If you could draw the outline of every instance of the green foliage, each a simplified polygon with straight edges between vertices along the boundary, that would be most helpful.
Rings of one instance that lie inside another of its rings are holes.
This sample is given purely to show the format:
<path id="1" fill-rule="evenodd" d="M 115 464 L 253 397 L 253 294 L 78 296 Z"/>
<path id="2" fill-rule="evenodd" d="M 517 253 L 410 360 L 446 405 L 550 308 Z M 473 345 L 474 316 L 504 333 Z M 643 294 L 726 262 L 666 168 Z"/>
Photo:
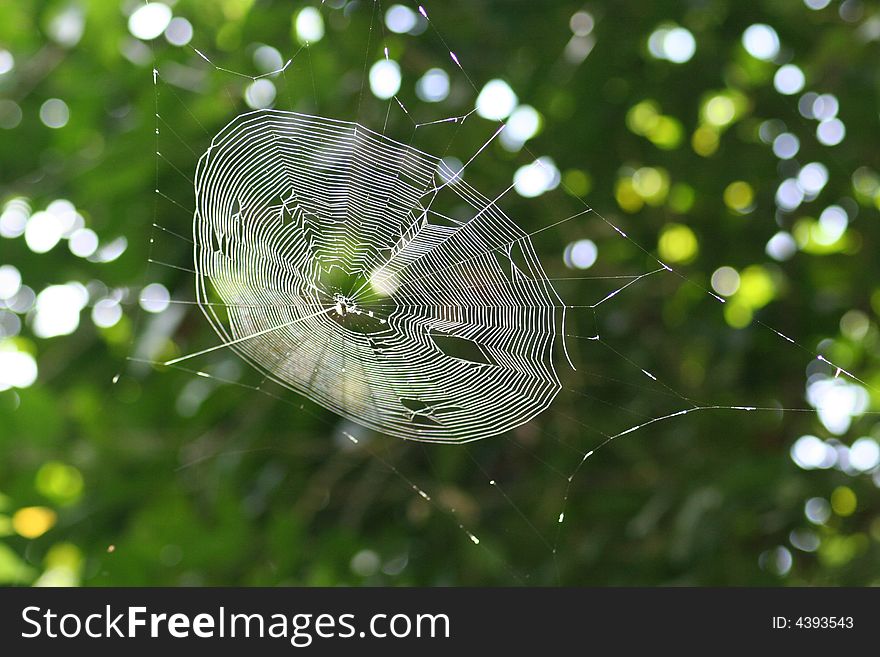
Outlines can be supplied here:
<path id="1" fill-rule="evenodd" d="M 90 0 L 5 2 L 0 10 L 0 49 L 14 56 L 14 67 L 0 75 L 0 202 L 26 199 L 31 215 L 67 198 L 105 249 L 124 236 L 127 248 L 117 258 L 77 258 L 64 241 L 40 254 L 21 237 L 0 237 L 0 265 L 13 264 L 34 292 L 79 280 L 90 292 L 76 331 L 45 338 L 28 308 L 0 322 L 0 350 L 33 356 L 40 372 L 34 383 L 0 391 L 0 584 L 160 585 L 531 584 L 863 585 L 880 583 L 880 475 L 838 468 L 802 469 L 789 456 L 796 439 L 810 434 L 846 447 L 861 437 L 880 437 L 875 411 L 880 402 L 878 117 L 880 13 L 872 3 L 836 3 L 815 12 L 799 0 L 681 2 L 447 1 L 427 4 L 434 27 L 419 36 L 393 34 L 381 25 L 380 3 L 351 2 L 347 11 L 325 7 L 325 37 L 301 50 L 294 19 L 304 1 L 178 0 L 172 10 L 194 26 L 193 45 L 225 69 L 253 72 L 256 45 L 269 44 L 293 62 L 276 83 L 279 106 L 362 123 L 408 141 L 413 125 L 405 115 L 363 91 L 365 65 L 381 59 L 384 45 L 404 71 L 399 99 L 423 121 L 468 113 L 476 93 L 447 57 L 452 47 L 475 86 L 500 77 L 543 116 L 540 132 L 517 152 L 492 144 L 467 173 L 486 194 L 508 187 L 514 170 L 541 155 L 553 157 L 571 194 L 505 198 L 505 210 L 528 232 L 582 209 L 576 195 L 629 234 L 626 241 L 595 217 L 565 223 L 536 243 L 550 277 L 575 276 L 561 257 L 567 243 L 595 240 L 600 258 L 587 274 L 605 277 L 647 272 L 657 265 L 636 243 L 682 272 L 644 279 L 593 312 L 571 318 L 570 334 L 603 334 L 603 343 L 570 342 L 577 371 L 564 373 L 567 390 L 545 414 L 511 434 L 461 447 L 405 444 L 361 430 L 355 447 L 340 434 L 357 428 L 285 390 L 268 395 L 182 371 L 125 361 L 148 348 L 160 360 L 217 344 L 201 314 L 187 311 L 170 329 L 136 303 L 144 283 L 161 281 L 176 299 L 192 298 L 192 275 L 148 263 L 148 257 L 187 267 L 193 248 L 151 224 L 190 235 L 194 166 L 214 134 L 245 106 L 248 79 L 215 71 L 190 48 L 134 39 L 126 19 L 137 3 Z M 836 374 L 813 356 L 818 351 L 856 376 L 868 402 L 839 433 L 820 420 L 804 395 L 808 381 Z M 418 133 L 420 149 L 467 158 L 492 134 L 493 125 L 477 116 L 453 127 Z M 840 144 L 823 145 L 797 103 L 807 91 L 835 95 L 847 134 Z M 642 367 L 698 405 L 796 409 L 746 412 L 717 408 L 653 424 L 609 444 L 585 462 L 569 487 L 567 477 L 605 436 L 685 408 L 688 403 L 641 375 Z M 821 162 L 829 174 L 825 187 L 790 212 L 777 209 L 777 189 L 808 162 Z M 682 64 L 652 55 L 648 40 L 657 27 L 688 29 L 697 43 L 692 58 Z M 773 25 L 783 46 L 773 62 L 754 57 L 742 44 L 743 31 L 755 22 Z M 414 81 L 437 65 L 454 78 L 450 98 L 435 106 L 417 99 Z M 560 282 L 560 292 L 569 303 L 591 304 L 620 286 L 613 279 Z M 707 291 L 720 266 L 736 269 L 740 284 L 723 308 Z M 777 69 L 790 61 L 806 74 L 804 91 L 788 96 L 773 88 Z M 209 364 L 217 377 L 256 385 L 261 380 L 230 355 Z M 65 126 L 52 130 L 39 115 L 51 98 L 63 99 L 70 113 Z M 781 133 L 795 134 L 801 147 L 794 159 L 780 160 L 769 144 Z M 96 301 L 119 300 L 123 317 L 96 326 Z M 794 247 L 790 259 L 767 255 L 767 242 L 782 230 Z M 835 203 L 848 215 L 843 230 L 821 212 Z M 807 500 L 829 511 L 820 522 L 805 517 Z M 589 11 L 591 29 L 571 22 L 577 11 Z M 413 484 L 431 493 L 432 504 L 413 492 Z M 460 526 L 480 536 L 474 546 Z M 767 325 L 798 341 L 790 345 Z"/>

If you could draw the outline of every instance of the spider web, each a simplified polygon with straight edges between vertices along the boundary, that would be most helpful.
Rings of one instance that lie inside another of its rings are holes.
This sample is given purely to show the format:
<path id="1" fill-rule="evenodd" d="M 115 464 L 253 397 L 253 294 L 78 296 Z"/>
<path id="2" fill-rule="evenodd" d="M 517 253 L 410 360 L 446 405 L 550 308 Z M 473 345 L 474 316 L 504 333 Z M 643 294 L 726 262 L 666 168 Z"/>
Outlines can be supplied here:
<path id="1" fill-rule="evenodd" d="M 221 340 L 273 380 L 362 425 L 397 437 L 435 442 L 461 442 L 498 434 L 524 423 L 548 406 L 561 387 L 551 357 L 564 310 L 527 237 L 503 212 L 438 159 L 355 124 L 275 110 L 263 110 L 238 116 L 213 141 L 196 171 L 195 260 L 197 299 Z M 471 207 L 473 216 L 465 220 L 449 218 L 431 208 L 436 195 L 450 190 Z M 169 366 L 191 356 L 168 360 Z"/>
<path id="2" fill-rule="evenodd" d="M 461 443 L 503 434 L 507 449 L 526 449 L 536 465 L 558 474 L 555 509 L 526 509 L 479 453 L 461 445 L 474 464 L 477 480 L 491 487 L 553 559 L 557 570 L 546 578 L 562 582 L 556 560 L 575 480 L 588 459 L 611 442 L 651 426 L 698 412 L 812 413 L 815 409 L 702 402 L 689 397 L 621 351 L 602 331 L 597 311 L 637 285 L 660 278 L 675 280 L 724 305 L 725 300 L 658 259 L 618 226 L 571 193 L 565 199 L 581 205 L 527 233 L 501 208 L 513 186 L 487 196 L 465 180 L 472 166 L 505 128 L 503 121 L 461 164 L 450 163 L 445 153 L 413 145 L 426 130 L 451 129 L 446 151 L 452 149 L 470 115 L 416 118 L 418 111 L 395 96 L 386 102 L 382 131 L 374 131 L 367 120 L 347 121 L 322 116 L 316 94 L 313 112 L 272 108 L 244 113 L 226 86 L 228 124 L 216 135 L 199 123 L 180 93 L 199 87 L 182 81 L 180 69 L 158 67 L 152 73 L 156 99 L 157 201 L 149 261 L 161 268 L 185 272 L 195 278 L 195 299 L 179 293 L 171 302 L 164 330 L 170 336 L 191 307 L 199 307 L 221 341 L 174 357 L 158 357 L 160 340 L 140 340 L 130 358 L 132 366 L 180 369 L 203 379 L 250 389 L 297 408 L 381 463 L 426 503 L 444 515 L 518 582 L 532 577 L 519 569 L 490 530 L 491 548 L 473 528 L 474 515 L 448 495 L 436 494 L 404 472 L 405 459 L 358 427 L 412 442 Z M 597 231 L 623 248 L 641 271 L 604 276 L 548 277 L 533 242 L 585 217 L 598 223 Z M 217 65 L 201 50 L 192 47 L 188 67 L 241 82 L 314 75 L 310 51 L 322 44 L 304 46 L 278 70 L 254 76 Z M 185 110 L 210 141 L 203 154 L 182 139 L 160 110 L 160 97 Z M 262 379 L 253 385 L 218 366 L 193 367 L 188 361 L 232 351 L 260 372 Z M 373 27 L 381 24 L 382 4 L 374 1 L 365 8 L 371 13 L 357 112 L 369 115 L 365 70 L 377 46 Z M 635 391 L 637 402 L 625 408 L 586 392 L 590 376 Z M 161 191 L 160 161 L 193 183 L 193 207 Z M 609 378 L 579 365 L 584 348 L 600 347 L 622 364 Z M 829 374 L 869 385 L 770 325 L 754 321 L 829 369 Z M 432 35 L 476 96 L 479 90 L 422 5 L 417 7 Z M 580 303 L 566 303 L 557 286 L 589 280 L 600 292 Z M 555 445 L 551 462 L 509 435 L 527 436 L 536 431 Z M 298 394 L 355 423 L 338 424 L 300 402 Z M 164 154 L 163 139 L 184 147 L 192 158 L 172 161 Z M 613 422 L 583 416 L 583 403 L 596 403 Z M 553 404 L 557 420 L 536 429 L 533 419 Z M 645 407 L 647 397 L 659 401 L 660 412 Z M 395 128 L 406 137 L 394 140 L 385 133 Z M 558 404 L 561 391 L 575 400 Z M 550 513 L 555 530 L 544 526 Z M 192 220 L 192 240 L 184 235 Z M 194 177 L 187 175 L 199 157 Z"/>

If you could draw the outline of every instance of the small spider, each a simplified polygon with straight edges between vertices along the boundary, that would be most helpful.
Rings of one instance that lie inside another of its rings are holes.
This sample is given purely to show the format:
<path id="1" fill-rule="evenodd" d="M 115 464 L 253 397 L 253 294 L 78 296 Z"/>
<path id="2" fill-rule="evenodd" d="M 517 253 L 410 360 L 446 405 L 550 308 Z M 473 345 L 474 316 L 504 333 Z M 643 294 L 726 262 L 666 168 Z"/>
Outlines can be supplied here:
<path id="1" fill-rule="evenodd" d="M 336 294 L 334 297 L 335 301 L 335 311 L 337 315 L 344 318 L 350 313 L 357 313 L 355 304 L 350 301 L 340 294 Z"/>

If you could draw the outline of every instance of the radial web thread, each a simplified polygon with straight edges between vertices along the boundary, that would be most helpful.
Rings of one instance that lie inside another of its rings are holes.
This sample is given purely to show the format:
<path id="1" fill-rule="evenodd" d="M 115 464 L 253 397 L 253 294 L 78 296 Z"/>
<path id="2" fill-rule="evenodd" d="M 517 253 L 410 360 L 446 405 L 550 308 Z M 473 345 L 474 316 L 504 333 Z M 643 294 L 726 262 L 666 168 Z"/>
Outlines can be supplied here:
<path id="1" fill-rule="evenodd" d="M 276 382 L 357 423 L 400 438 L 441 443 L 464 442 L 502 433 L 526 422 L 548 407 L 562 387 L 553 364 L 556 351 L 564 351 L 565 306 L 549 281 L 527 235 L 489 199 L 468 184 L 442 160 L 353 123 L 277 110 L 260 110 L 238 116 L 217 135 L 198 164 L 195 181 L 194 255 L 197 302 L 224 344 Z M 438 198 L 450 195 L 454 214 L 436 211 Z"/>

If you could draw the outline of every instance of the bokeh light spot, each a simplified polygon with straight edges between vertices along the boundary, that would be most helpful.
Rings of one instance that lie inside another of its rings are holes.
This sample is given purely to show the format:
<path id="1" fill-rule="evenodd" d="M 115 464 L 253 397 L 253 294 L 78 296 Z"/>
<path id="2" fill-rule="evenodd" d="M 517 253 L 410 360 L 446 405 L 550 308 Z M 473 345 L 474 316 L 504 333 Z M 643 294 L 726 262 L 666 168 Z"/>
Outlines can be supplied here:
<path id="1" fill-rule="evenodd" d="M 778 135 L 773 141 L 772 147 L 774 154 L 781 159 L 790 159 L 795 157 L 799 151 L 800 145 L 799 139 L 791 133 L 786 132 Z"/>
<path id="2" fill-rule="evenodd" d="M 40 506 L 33 506 L 20 509 L 13 515 L 12 522 L 13 528 L 16 533 L 25 538 L 32 539 L 38 538 L 47 532 L 56 524 L 57 518 L 57 514 L 49 508 Z"/>
<path id="3" fill-rule="evenodd" d="M 170 22 L 165 30 L 165 38 L 171 44 L 179 47 L 187 45 L 192 40 L 193 34 L 193 26 L 186 18 L 180 17 L 175 17 Z"/>
<path id="4" fill-rule="evenodd" d="M 49 461 L 41 466 L 36 475 L 35 482 L 37 490 L 43 495 L 57 504 L 69 504 L 75 502 L 80 496 L 83 490 L 83 478 L 79 470 L 73 466 L 57 461 Z"/>
<path id="5" fill-rule="evenodd" d="M 46 288 L 39 293 L 36 298 L 36 312 L 34 316 L 32 327 L 34 334 L 41 338 L 49 338 L 73 333 L 79 325 L 80 313 L 88 301 L 88 294 L 85 288 L 79 283 L 70 283 L 62 285 L 53 285 Z"/>
<path id="6" fill-rule="evenodd" d="M 670 263 L 689 263 L 697 256 L 699 244 L 696 236 L 690 228 L 682 224 L 672 223 L 665 226 L 661 231 L 658 246 L 659 255 L 663 261 Z"/>
<path id="7" fill-rule="evenodd" d="M 747 52 L 754 57 L 761 60 L 768 61 L 773 59 L 778 55 L 780 48 L 780 41 L 778 35 L 774 29 L 768 25 L 764 24 L 753 24 L 744 31 L 742 38 L 742 43 Z"/>
<path id="8" fill-rule="evenodd" d="M 880 465 L 880 447 L 875 439 L 868 437 L 863 437 L 856 440 L 849 449 L 849 461 L 851 466 L 860 471 L 865 472 L 872 471 Z"/>
<path id="9" fill-rule="evenodd" d="M 817 138 L 820 143 L 827 146 L 834 146 L 840 144 L 843 140 L 846 134 L 846 130 L 842 120 L 835 118 L 823 121 L 817 126 L 816 133 Z"/>
<path id="10" fill-rule="evenodd" d="M 780 93 L 786 95 L 791 95 L 799 93 L 803 88 L 805 84 L 805 77 L 803 71 L 797 66 L 793 64 L 786 64 L 778 69 L 774 77 L 774 87 Z"/>
<path id="11" fill-rule="evenodd" d="M 70 115 L 68 106 L 63 100 L 56 98 L 50 98 L 41 105 L 39 112 L 39 116 L 42 123 L 48 127 L 54 129 L 60 129 L 67 125 Z"/>
<path id="12" fill-rule="evenodd" d="M 373 64 L 369 71 L 369 82 L 371 91 L 377 98 L 385 100 L 392 98 L 399 91 L 401 84 L 401 74 L 399 65 L 395 61 L 384 59 Z"/>
<path id="13" fill-rule="evenodd" d="M 736 181 L 729 184 L 725 189 L 723 195 L 723 199 L 726 206 L 733 211 L 739 213 L 744 213 L 750 210 L 754 201 L 754 190 L 747 182 L 741 181 Z"/>
<path id="14" fill-rule="evenodd" d="M 807 519 L 814 524 L 821 525 L 825 523 L 830 519 L 831 513 L 831 507 L 826 499 L 818 497 L 812 497 L 805 503 L 804 512 Z"/>
<path id="15" fill-rule="evenodd" d="M 38 368 L 34 357 L 30 354 L 19 350 L 14 346 L 13 341 L 0 342 L 0 391 L 7 390 L 14 387 L 20 389 L 29 387 L 35 382 L 38 374 Z"/>
<path id="16" fill-rule="evenodd" d="M 294 29 L 297 40 L 302 44 L 314 43 L 320 41 L 323 37 L 325 33 L 325 29 L 323 19 L 320 12 L 315 7 L 306 7 L 297 13 L 294 20 Z"/>
<path id="17" fill-rule="evenodd" d="M 548 157 L 540 157 L 532 163 L 521 167 L 513 175 L 514 190 L 520 195 L 527 198 L 532 198 L 540 195 L 557 187 L 561 180 L 561 175 L 553 160 Z"/>
<path id="18" fill-rule="evenodd" d="M 857 497 L 853 490 L 846 486 L 840 486 L 833 490 L 830 499 L 832 508 L 835 514 L 842 517 L 850 516 L 856 511 L 857 505 Z"/>
<path id="19" fill-rule="evenodd" d="M 797 243 L 790 233 L 783 231 L 779 231 L 771 237 L 766 244 L 765 251 L 772 259 L 779 261 L 784 261 L 789 259 L 797 252 Z"/>
<path id="20" fill-rule="evenodd" d="M 403 5 L 395 4 L 388 8 L 385 14 L 385 25 L 391 31 L 398 34 L 404 34 L 409 32 L 417 26 L 418 22 L 418 16 L 415 11 Z"/>
<path id="21" fill-rule="evenodd" d="M 499 121 L 508 117 L 518 104 L 517 96 L 506 82 L 500 79 L 493 79 L 486 83 L 478 95 L 476 102 L 476 110 L 478 115 L 486 119 Z"/>
<path id="22" fill-rule="evenodd" d="M 740 275 L 733 267 L 727 266 L 722 266 L 715 270 L 711 277 L 711 283 L 713 290 L 719 294 L 726 297 L 732 296 L 738 291 L 740 284 Z"/>
<path id="23" fill-rule="evenodd" d="M 416 85 L 416 92 L 418 97 L 425 102 L 440 102 L 444 100 L 448 97 L 450 90 L 450 82 L 448 74 L 440 68 L 432 68 L 427 71 L 418 81 Z"/>
<path id="24" fill-rule="evenodd" d="M 598 249 L 596 245 L 592 240 L 586 239 L 582 239 L 569 244 L 564 251 L 563 259 L 566 266 L 570 268 L 583 270 L 588 269 L 596 262 L 598 255 Z"/>
<path id="25" fill-rule="evenodd" d="M 151 283 L 144 287 L 140 296 L 139 303 L 142 309 L 148 312 L 155 313 L 160 313 L 165 311 L 170 305 L 170 294 L 167 288 L 163 285 L 159 283 Z"/>
<path id="26" fill-rule="evenodd" d="M 17 294 L 21 286 L 22 278 L 18 269 L 12 265 L 7 264 L 0 266 L 0 300 L 4 301 L 13 297 Z"/>
<path id="27" fill-rule="evenodd" d="M 261 78 L 252 82 L 246 87 L 244 97 L 248 106 L 254 109 L 261 109 L 269 107 L 273 104 L 277 93 L 275 85 L 269 80 L 265 78 Z"/>
<path id="28" fill-rule="evenodd" d="M 130 16 L 128 22 L 128 28 L 131 34 L 139 39 L 146 40 L 154 39 L 163 33 L 172 19 L 172 11 L 168 5 L 156 1 L 139 6 Z"/>

